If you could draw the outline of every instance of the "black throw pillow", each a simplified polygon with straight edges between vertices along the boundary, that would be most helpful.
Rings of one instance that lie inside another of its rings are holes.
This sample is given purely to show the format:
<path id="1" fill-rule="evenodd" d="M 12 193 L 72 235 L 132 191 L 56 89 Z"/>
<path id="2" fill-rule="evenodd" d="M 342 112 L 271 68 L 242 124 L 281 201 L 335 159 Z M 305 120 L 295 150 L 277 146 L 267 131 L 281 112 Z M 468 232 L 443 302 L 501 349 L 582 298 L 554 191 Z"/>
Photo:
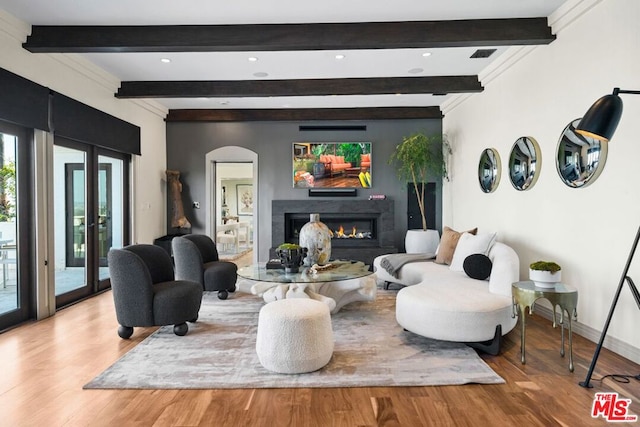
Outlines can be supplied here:
<path id="1" fill-rule="evenodd" d="M 465 259 L 463 263 L 463 269 L 468 276 L 475 279 L 482 280 L 486 280 L 490 276 L 492 268 L 492 263 L 490 259 L 486 255 L 482 254 L 472 254 Z"/>

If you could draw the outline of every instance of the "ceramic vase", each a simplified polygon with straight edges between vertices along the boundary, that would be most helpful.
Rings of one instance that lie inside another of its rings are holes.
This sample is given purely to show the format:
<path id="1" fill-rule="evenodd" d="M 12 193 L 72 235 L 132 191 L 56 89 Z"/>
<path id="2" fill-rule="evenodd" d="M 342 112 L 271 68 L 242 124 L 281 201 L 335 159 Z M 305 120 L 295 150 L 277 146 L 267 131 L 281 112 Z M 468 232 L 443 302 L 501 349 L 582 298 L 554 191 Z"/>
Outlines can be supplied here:
<path id="1" fill-rule="evenodd" d="M 548 271 L 536 270 L 529 269 L 529 274 L 530 280 L 534 282 L 536 287 L 543 288 L 554 288 L 556 284 L 561 281 L 561 270 L 554 273 Z"/>
<path id="2" fill-rule="evenodd" d="M 313 266 L 314 264 L 323 265 L 329 261 L 331 254 L 331 233 L 328 227 L 319 220 L 319 214 L 311 214 L 309 222 L 302 227 L 299 233 L 299 242 L 300 246 L 306 247 L 308 250 L 304 263 L 307 266 Z"/>

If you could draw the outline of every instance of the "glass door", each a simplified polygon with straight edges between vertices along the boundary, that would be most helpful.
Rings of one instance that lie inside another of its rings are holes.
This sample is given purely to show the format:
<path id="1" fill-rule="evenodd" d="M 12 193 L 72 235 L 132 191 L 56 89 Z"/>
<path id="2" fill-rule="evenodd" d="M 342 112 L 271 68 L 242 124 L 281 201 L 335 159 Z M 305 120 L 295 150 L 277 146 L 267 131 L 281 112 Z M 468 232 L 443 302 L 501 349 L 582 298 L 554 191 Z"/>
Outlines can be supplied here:
<path id="1" fill-rule="evenodd" d="M 28 160 L 30 131 L 22 128 L 0 122 L 0 307 L 0 330 L 27 319 L 32 309 L 30 305 L 29 268 L 28 244 L 20 244 L 29 241 L 28 230 L 28 197 L 21 196 L 28 193 L 29 185 L 29 174 Z"/>
<path id="2" fill-rule="evenodd" d="M 128 184 L 126 171 L 127 157 L 116 153 L 109 153 L 102 151 L 98 158 L 98 186 L 97 190 L 98 236 L 98 289 L 104 289 L 110 286 L 107 259 L 108 252 L 112 247 L 121 248 L 128 242 L 128 225 L 125 214 L 128 210 L 128 199 L 125 195 Z"/>
<path id="3" fill-rule="evenodd" d="M 127 196 L 128 182 L 127 168 L 128 164 L 128 156 L 114 153 L 93 146 L 57 138 L 54 145 L 55 261 L 55 273 L 56 305 L 60 307 L 97 292 L 110 287 L 107 260 L 107 253 L 111 247 L 121 247 L 128 242 L 128 200 Z"/>
<path id="4" fill-rule="evenodd" d="M 90 243 L 88 230 L 90 225 L 87 198 L 88 178 L 87 174 L 88 166 L 88 150 L 76 144 L 59 145 L 57 140 L 54 149 L 54 207 L 55 289 L 57 305 L 61 305 L 87 295 L 91 293 L 88 251 Z"/>

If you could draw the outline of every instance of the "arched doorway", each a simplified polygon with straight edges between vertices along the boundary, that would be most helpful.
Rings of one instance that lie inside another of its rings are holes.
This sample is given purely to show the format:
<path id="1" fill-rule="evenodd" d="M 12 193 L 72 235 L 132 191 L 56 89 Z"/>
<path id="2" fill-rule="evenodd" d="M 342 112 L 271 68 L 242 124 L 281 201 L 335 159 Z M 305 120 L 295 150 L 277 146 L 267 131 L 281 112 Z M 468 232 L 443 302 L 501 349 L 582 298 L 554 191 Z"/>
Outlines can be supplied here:
<path id="1" fill-rule="evenodd" d="M 214 150 L 206 154 L 205 160 L 206 180 L 205 190 L 206 194 L 206 233 L 214 239 L 222 225 L 223 209 L 224 202 L 231 203 L 237 203 L 247 198 L 242 196 L 247 194 L 248 190 L 258 189 L 258 158 L 257 153 L 242 147 L 234 146 L 226 146 Z M 219 163 L 230 164 L 251 164 L 252 170 L 251 188 L 244 186 L 235 187 L 228 193 L 232 200 L 226 200 L 226 190 L 223 195 L 221 177 L 217 173 Z M 235 217 L 240 215 L 251 224 L 253 255 L 253 262 L 257 263 L 259 240 L 258 218 L 259 212 L 258 191 L 251 191 L 252 196 L 250 212 L 237 206 L 233 212 Z M 229 206 L 224 206 L 225 210 Z"/>

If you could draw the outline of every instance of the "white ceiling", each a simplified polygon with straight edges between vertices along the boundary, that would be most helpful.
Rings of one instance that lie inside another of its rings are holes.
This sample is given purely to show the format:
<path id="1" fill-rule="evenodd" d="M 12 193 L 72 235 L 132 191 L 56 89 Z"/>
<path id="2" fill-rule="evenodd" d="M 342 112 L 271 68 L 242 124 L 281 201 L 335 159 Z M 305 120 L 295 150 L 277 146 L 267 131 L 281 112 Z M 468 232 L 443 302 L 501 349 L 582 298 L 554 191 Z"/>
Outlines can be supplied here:
<path id="1" fill-rule="evenodd" d="M 376 0 L 327 0 L 312 3 L 290 0 L 237 0 L 226 2 L 207 0 L 111 0 L 103 2 L 84 0 L 0 0 L 0 8 L 29 24 L 38 25 L 142 25 L 296 23 L 331 22 L 418 21 L 468 19 L 547 17 L 567 0 L 397 0 L 392 2 Z M 145 53 L 99 53 L 81 54 L 86 58 L 122 81 L 147 80 L 247 80 L 369 77 L 415 77 L 453 75 L 477 75 L 508 49 L 503 46 L 495 46 L 497 52 L 487 59 L 469 59 L 476 48 L 459 48 L 331 51 L 265 52 Z M 387 95 L 241 98 L 189 98 L 155 99 L 169 109 L 194 108 L 293 108 L 439 106 L 450 96 L 412 95 Z M 335 59 L 338 53 L 344 55 L 344 59 Z M 257 57 L 258 61 L 250 62 L 248 57 Z M 164 58 L 171 59 L 170 63 L 160 62 Z M 432 53 L 427 58 L 422 54 L 426 52 Z"/>

